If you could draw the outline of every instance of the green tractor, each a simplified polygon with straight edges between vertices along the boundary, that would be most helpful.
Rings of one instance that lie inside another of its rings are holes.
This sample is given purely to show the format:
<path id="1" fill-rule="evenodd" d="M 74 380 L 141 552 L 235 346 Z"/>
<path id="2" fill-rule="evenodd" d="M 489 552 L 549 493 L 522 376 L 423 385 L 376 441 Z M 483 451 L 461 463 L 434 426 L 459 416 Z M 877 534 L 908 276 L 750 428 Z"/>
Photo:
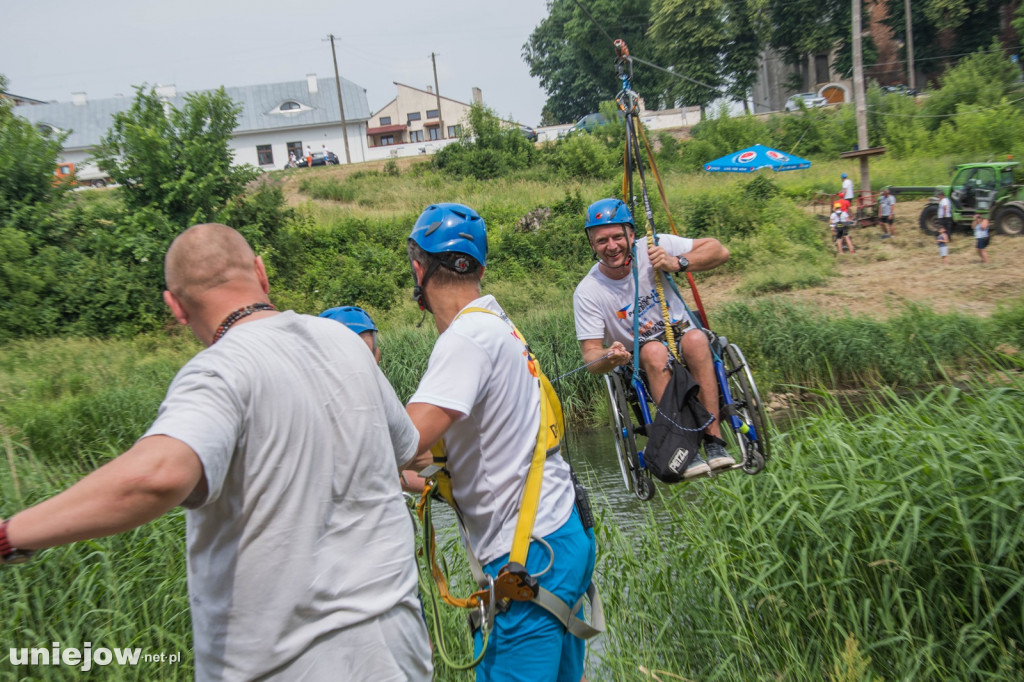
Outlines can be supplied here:
<path id="1" fill-rule="evenodd" d="M 979 214 L 989 217 L 992 228 L 1005 235 L 1018 236 L 1024 233 L 1024 186 L 1014 184 L 1013 172 L 1018 162 L 986 162 L 962 164 L 956 167 L 951 185 L 927 189 L 936 193 L 940 190 L 944 191 L 951 201 L 954 228 L 969 229 L 974 217 Z M 933 195 L 920 214 L 919 222 L 921 230 L 930 235 L 938 234 L 938 198 Z M 925 188 L 902 188 L 890 188 L 895 193 L 901 190 L 909 194 Z"/>

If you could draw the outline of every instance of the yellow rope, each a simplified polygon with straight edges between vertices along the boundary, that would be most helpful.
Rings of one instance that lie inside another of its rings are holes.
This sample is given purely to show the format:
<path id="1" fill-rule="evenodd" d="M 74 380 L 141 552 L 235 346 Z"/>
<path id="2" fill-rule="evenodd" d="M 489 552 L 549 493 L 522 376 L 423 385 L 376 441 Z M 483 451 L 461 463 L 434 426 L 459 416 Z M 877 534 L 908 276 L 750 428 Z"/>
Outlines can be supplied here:
<path id="1" fill-rule="evenodd" d="M 681 362 L 678 351 L 673 327 L 671 323 L 671 316 L 664 290 L 663 280 L 655 271 L 655 286 L 660 305 L 665 331 L 665 341 L 672 356 L 677 362 Z M 653 174 L 670 225 L 674 233 L 679 235 L 669 211 L 667 199 L 658 173 L 651 148 L 644 133 L 638 117 L 635 117 L 634 122 L 638 129 L 647 151 L 648 162 Z M 651 220 L 644 211 L 647 231 L 652 240 L 654 233 L 654 227 Z M 627 199 L 628 176 L 624 170 L 623 183 L 623 196 Z M 628 166 L 624 162 L 624 169 Z M 639 310 L 633 313 L 638 314 Z"/>

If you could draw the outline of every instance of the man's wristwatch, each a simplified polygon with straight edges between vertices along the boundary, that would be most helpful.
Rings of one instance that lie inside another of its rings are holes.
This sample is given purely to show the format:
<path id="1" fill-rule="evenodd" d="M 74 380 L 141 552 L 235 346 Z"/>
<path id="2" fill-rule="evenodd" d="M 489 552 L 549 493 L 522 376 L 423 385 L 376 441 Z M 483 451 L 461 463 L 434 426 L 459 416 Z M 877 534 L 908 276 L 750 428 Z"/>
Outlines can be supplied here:
<path id="1" fill-rule="evenodd" d="M 677 258 L 679 266 L 678 272 L 686 271 L 690 264 L 688 260 L 684 257 L 680 256 Z"/>
<path id="2" fill-rule="evenodd" d="M 8 519 L 0 525 L 0 564 L 18 564 L 26 562 L 31 559 L 34 553 L 28 550 L 20 550 L 12 547 L 8 539 L 7 532 Z"/>

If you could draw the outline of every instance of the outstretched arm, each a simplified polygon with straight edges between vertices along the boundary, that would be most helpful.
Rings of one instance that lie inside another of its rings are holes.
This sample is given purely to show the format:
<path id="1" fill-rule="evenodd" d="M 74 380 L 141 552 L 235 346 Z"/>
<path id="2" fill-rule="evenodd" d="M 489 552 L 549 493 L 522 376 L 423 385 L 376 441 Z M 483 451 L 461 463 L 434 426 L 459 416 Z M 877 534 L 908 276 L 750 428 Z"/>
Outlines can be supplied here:
<path id="1" fill-rule="evenodd" d="M 156 435 L 142 439 L 126 452 L 85 477 L 63 492 L 11 517 L 7 530 L 10 544 L 18 549 L 35 550 L 82 540 L 115 534 L 147 523 L 186 501 L 195 490 L 199 500 L 205 499 L 205 477 L 200 459 L 192 449 L 183 442 L 168 436 Z"/>

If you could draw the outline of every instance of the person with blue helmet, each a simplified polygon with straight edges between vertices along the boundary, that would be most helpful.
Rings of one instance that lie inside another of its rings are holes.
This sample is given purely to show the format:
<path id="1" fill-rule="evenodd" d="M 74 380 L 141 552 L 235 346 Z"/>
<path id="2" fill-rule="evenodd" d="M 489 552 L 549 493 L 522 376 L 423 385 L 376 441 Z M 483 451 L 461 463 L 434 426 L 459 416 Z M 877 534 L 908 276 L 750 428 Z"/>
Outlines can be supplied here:
<path id="1" fill-rule="evenodd" d="M 589 206 L 584 228 L 597 262 L 576 288 L 574 295 L 574 319 L 583 359 L 591 373 L 605 373 L 631 363 L 634 344 L 634 314 L 640 315 L 637 324 L 640 351 L 639 366 L 645 372 L 651 398 L 659 404 L 674 372 L 669 351 L 664 341 L 665 325 L 655 283 L 656 272 L 708 271 L 726 262 L 730 252 L 715 238 L 690 239 L 661 233 L 657 247 L 646 238 L 635 240 L 635 228 L 629 207 L 621 200 L 607 197 Z M 719 396 L 708 339 L 701 330 L 692 327 L 683 302 L 665 287 L 665 291 L 679 352 L 687 368 L 699 386 L 698 400 L 712 416 L 718 413 Z M 685 479 L 706 475 L 714 470 L 735 466 L 735 461 L 725 449 L 717 416 L 704 431 L 705 458 L 695 457 L 683 474 Z M 637 269 L 638 287 L 634 286 L 633 267 Z"/>
<path id="2" fill-rule="evenodd" d="M 420 434 L 419 454 L 413 464 L 422 468 L 432 463 L 430 448 L 443 439 L 454 500 L 463 523 L 464 541 L 487 575 L 495 577 L 508 565 L 528 471 L 541 435 L 542 399 L 539 382 L 521 336 L 493 296 L 481 294 L 481 279 L 486 267 L 487 237 L 485 222 L 476 211 L 464 205 L 449 203 L 428 206 L 416 222 L 408 239 L 408 253 L 414 277 L 415 297 L 425 311 L 431 311 L 439 334 L 426 371 L 406 408 Z M 592 529 L 585 528 L 578 511 L 571 469 L 556 447 L 542 462 L 542 480 L 532 536 L 524 569 L 536 577 L 537 583 L 571 608 L 587 591 L 592 579 L 596 547 Z M 585 642 L 569 632 L 561 621 L 532 601 L 511 601 L 508 610 L 496 614 L 483 660 L 476 668 L 477 680 L 505 680 L 578 682 L 583 674 Z M 482 633 L 475 632 L 476 654 L 482 650 Z"/>
<path id="3" fill-rule="evenodd" d="M 362 338 L 372 352 L 375 360 L 379 366 L 381 354 L 377 341 L 378 330 L 370 316 L 361 308 L 357 306 L 341 306 L 328 309 L 320 313 L 319 317 L 331 319 L 340 322 Z"/>
<path id="4" fill-rule="evenodd" d="M 848 201 L 852 202 L 855 195 L 853 182 L 846 173 L 842 173 L 841 176 L 842 183 L 841 184 L 841 190 L 842 198 Z"/>

